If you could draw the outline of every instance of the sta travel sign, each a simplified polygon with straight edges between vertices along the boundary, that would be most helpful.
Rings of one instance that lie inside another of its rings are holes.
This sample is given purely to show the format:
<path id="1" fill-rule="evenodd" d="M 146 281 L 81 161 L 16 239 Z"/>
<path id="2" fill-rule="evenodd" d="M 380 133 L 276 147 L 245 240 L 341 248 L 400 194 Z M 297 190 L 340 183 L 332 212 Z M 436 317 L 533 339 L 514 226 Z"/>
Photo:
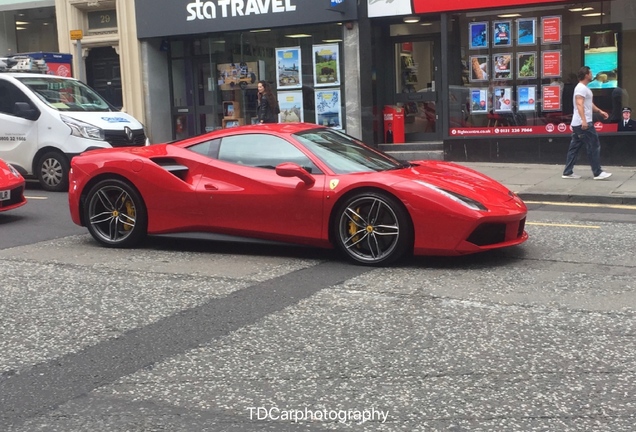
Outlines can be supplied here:
<path id="1" fill-rule="evenodd" d="M 157 7 L 157 0 L 135 0 L 138 38 L 160 37 L 193 34 L 199 34 L 301 25 L 357 20 L 357 3 L 353 0 L 168 0 L 161 2 L 161 7 Z"/>
<path id="2" fill-rule="evenodd" d="M 514 6 L 529 5 L 548 3 L 564 3 L 568 0 L 367 0 L 369 17 L 377 17 L 428 13 L 452 11 L 491 8 L 497 8 Z"/>

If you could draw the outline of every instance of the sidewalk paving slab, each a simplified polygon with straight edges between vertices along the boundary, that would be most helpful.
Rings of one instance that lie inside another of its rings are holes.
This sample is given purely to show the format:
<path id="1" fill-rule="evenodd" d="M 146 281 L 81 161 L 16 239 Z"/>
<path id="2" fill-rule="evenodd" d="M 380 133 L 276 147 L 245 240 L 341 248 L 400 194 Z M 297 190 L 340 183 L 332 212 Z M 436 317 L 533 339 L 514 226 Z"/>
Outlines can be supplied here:
<path id="1" fill-rule="evenodd" d="M 581 175 L 581 179 L 565 179 L 561 178 L 563 165 L 537 164 L 519 164 L 484 162 L 454 162 L 474 169 L 500 182 L 518 194 L 523 199 L 529 201 L 546 201 L 615 204 L 636 205 L 636 167 L 628 167 L 610 166 L 602 168 L 607 172 L 613 173 L 611 178 L 604 180 L 594 180 L 591 170 L 587 165 L 575 166 L 575 173 Z"/>

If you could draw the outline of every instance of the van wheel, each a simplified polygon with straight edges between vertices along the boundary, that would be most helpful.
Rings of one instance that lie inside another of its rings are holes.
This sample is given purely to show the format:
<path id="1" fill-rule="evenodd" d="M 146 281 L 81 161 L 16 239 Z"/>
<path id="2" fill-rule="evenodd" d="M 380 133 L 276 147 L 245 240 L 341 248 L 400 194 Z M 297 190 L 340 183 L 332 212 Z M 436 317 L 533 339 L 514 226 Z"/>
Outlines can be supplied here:
<path id="1" fill-rule="evenodd" d="M 55 151 L 51 151 L 43 154 L 39 159 L 35 167 L 37 177 L 41 185 L 45 190 L 52 191 L 68 191 L 68 178 L 70 165 L 68 159 L 64 154 Z"/>

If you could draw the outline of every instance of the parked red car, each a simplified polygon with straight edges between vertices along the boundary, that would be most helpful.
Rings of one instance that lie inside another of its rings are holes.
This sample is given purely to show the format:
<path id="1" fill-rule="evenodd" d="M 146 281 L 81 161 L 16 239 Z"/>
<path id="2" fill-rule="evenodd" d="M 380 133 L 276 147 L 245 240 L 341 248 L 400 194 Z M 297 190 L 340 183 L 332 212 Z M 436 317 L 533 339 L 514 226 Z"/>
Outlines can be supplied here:
<path id="1" fill-rule="evenodd" d="M 24 179 L 17 170 L 0 159 L 0 212 L 14 209 L 27 203 L 24 195 L 25 181 Z"/>
<path id="2" fill-rule="evenodd" d="M 454 255 L 474 253 L 523 243 L 528 237 L 524 229 L 527 210 L 521 199 L 501 184 L 473 170 L 451 163 L 436 161 L 401 162 L 339 131 L 313 124 L 286 123 L 244 126 L 216 131 L 173 143 L 134 148 L 121 148 L 90 151 L 74 158 L 71 165 L 69 199 L 71 215 L 75 223 L 86 227 L 99 244 L 112 247 L 133 247 L 147 234 L 201 231 L 339 249 L 355 262 L 370 265 L 385 265 L 407 254 Z"/>

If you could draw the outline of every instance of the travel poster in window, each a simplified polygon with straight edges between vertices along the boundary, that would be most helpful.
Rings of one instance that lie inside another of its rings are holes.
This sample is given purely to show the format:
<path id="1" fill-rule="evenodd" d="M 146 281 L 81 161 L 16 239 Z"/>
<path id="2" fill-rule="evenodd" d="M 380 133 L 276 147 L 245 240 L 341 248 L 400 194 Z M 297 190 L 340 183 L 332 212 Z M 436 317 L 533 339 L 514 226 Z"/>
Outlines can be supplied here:
<path id="1" fill-rule="evenodd" d="M 512 112 L 513 101 L 512 98 L 512 87 L 495 87 L 493 95 L 493 104 L 495 112 Z"/>
<path id="2" fill-rule="evenodd" d="M 560 85 L 542 85 L 542 111 L 561 111 L 561 89 Z"/>
<path id="3" fill-rule="evenodd" d="M 474 56 L 470 56 L 470 66 L 469 64 L 470 73 L 469 77 L 471 82 L 484 81 L 488 81 L 489 71 L 489 56 L 485 55 L 478 55 Z"/>
<path id="4" fill-rule="evenodd" d="M 561 16 L 550 16 L 548 17 L 542 17 L 542 44 L 561 44 Z"/>
<path id="5" fill-rule="evenodd" d="M 342 114 L 340 96 L 340 89 L 323 89 L 315 91 L 315 100 L 316 124 L 322 125 L 336 129 L 342 129 Z"/>
<path id="6" fill-rule="evenodd" d="M 536 78 L 536 52 L 523 52 L 517 54 L 517 79 L 523 79 Z"/>
<path id="7" fill-rule="evenodd" d="M 521 18 L 517 20 L 517 45 L 523 46 L 524 45 L 536 45 L 536 18 Z"/>
<path id="8" fill-rule="evenodd" d="M 276 73 L 277 87 L 279 90 L 296 88 L 302 88 L 301 50 L 300 47 L 288 47 L 286 48 L 276 48 L 276 58 L 277 64 Z"/>
<path id="9" fill-rule="evenodd" d="M 512 45 L 512 32 L 511 34 L 512 26 L 511 21 L 493 21 L 493 47 L 508 47 Z"/>
<path id="10" fill-rule="evenodd" d="M 555 50 L 553 51 L 546 51 L 542 52 L 542 78 L 550 78 L 561 77 L 561 50 Z"/>
<path id="11" fill-rule="evenodd" d="M 517 88 L 518 98 L 518 111 L 536 111 L 536 86 L 518 86 Z"/>
<path id="12" fill-rule="evenodd" d="M 280 111 L 279 118 L 279 123 L 300 122 L 304 122 L 303 103 L 303 98 L 302 91 L 279 91 L 277 97 Z"/>
<path id="13" fill-rule="evenodd" d="M 493 55 L 493 70 L 495 79 L 512 79 L 512 53 L 500 53 Z"/>
<path id="14" fill-rule="evenodd" d="M 336 86 L 340 85 L 340 76 L 339 78 L 340 69 L 339 48 L 338 44 L 325 44 L 321 45 L 313 45 L 313 49 L 314 85 L 315 87 Z"/>
<path id="15" fill-rule="evenodd" d="M 483 88 L 470 88 L 470 108 L 471 114 L 486 114 L 489 108 L 488 104 L 487 89 Z"/>
<path id="16" fill-rule="evenodd" d="M 469 24 L 469 49 L 479 49 L 488 47 L 488 22 L 473 22 Z"/>

